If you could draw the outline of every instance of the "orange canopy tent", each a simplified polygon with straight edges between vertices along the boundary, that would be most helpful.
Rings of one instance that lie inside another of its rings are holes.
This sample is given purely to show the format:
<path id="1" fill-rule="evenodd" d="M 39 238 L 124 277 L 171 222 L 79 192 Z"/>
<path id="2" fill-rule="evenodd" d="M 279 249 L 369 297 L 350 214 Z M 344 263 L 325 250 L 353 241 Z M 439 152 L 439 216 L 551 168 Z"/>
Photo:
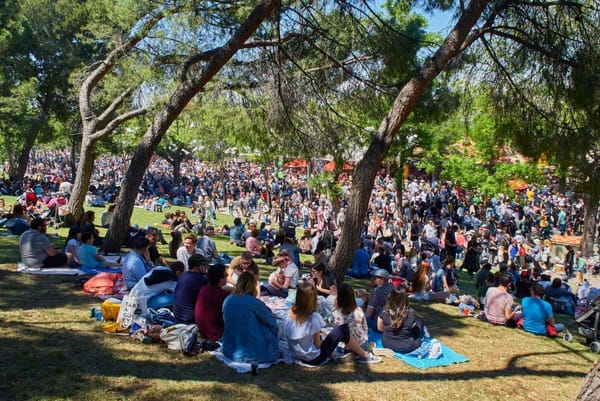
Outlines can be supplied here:
<path id="1" fill-rule="evenodd" d="M 520 179 L 515 179 L 517 180 L 509 180 L 508 184 L 511 190 L 515 191 L 519 191 L 527 189 L 529 186 L 526 182 Z"/>
<path id="2" fill-rule="evenodd" d="M 328 172 L 332 172 L 335 170 L 336 164 L 334 161 L 330 161 L 323 166 L 324 170 Z M 344 171 L 351 171 L 354 169 L 354 165 L 350 163 L 344 163 L 342 169 Z"/>
<path id="3" fill-rule="evenodd" d="M 307 161 L 304 159 L 295 159 L 285 163 L 283 166 L 285 168 L 306 168 L 307 166 Z"/>

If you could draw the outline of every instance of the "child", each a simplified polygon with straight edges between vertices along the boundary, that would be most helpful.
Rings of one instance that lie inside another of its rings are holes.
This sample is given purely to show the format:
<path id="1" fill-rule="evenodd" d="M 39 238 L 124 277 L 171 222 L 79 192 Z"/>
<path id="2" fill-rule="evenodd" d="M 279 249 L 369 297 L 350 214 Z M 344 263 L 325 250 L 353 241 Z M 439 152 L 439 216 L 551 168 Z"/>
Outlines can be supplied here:
<path id="1" fill-rule="evenodd" d="M 332 325 L 337 326 L 347 324 L 350 330 L 350 334 L 355 338 L 363 350 L 368 350 L 369 346 L 368 341 L 368 328 L 366 318 L 362 309 L 357 306 L 354 291 L 348 284 L 342 284 L 339 289 L 336 299 L 331 321 Z"/>
<path id="2" fill-rule="evenodd" d="M 402 285 L 394 288 L 390 294 L 384 310 L 377 319 L 377 329 L 383 333 L 382 338 L 382 343 L 385 348 L 389 348 L 396 352 L 403 353 L 409 353 L 418 348 L 421 344 L 421 340 L 425 332 L 422 320 L 409 305 L 408 295 Z"/>
<path id="3" fill-rule="evenodd" d="M 358 363 L 375 363 L 382 362 L 380 358 L 362 349 L 355 338 L 351 334 L 347 323 L 334 328 L 323 340 L 321 336 L 325 323 L 323 319 L 317 312 L 317 296 L 315 286 L 307 282 L 301 282 L 297 289 L 296 300 L 289 312 L 283 327 L 283 332 L 287 340 L 293 357 L 311 366 L 319 366 L 326 362 L 332 355 L 339 342 L 346 343 L 346 348 L 358 355 Z M 346 361 L 345 357 L 339 361 Z"/>
<path id="4" fill-rule="evenodd" d="M 119 263 L 112 263 L 105 260 L 102 256 L 98 254 L 98 251 L 96 247 L 93 243 L 95 238 L 91 232 L 83 232 L 81 235 L 81 244 L 78 250 L 78 256 L 82 266 L 90 268 L 100 268 L 115 267 L 119 267 L 122 265 Z"/>

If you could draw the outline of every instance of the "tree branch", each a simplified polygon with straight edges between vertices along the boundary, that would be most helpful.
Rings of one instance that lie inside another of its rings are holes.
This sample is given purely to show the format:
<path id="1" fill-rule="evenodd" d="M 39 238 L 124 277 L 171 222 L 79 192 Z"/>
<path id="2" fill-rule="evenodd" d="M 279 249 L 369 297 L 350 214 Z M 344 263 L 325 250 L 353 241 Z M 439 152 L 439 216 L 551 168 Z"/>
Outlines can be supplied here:
<path id="1" fill-rule="evenodd" d="M 80 88 L 79 95 L 79 107 L 81 117 L 84 123 L 88 122 L 94 119 L 95 115 L 91 107 L 91 96 L 98 83 L 103 79 L 105 75 L 111 71 L 117 61 L 122 58 L 148 34 L 165 15 L 165 11 L 159 11 L 149 15 L 142 23 L 139 29 L 126 41 L 113 50 L 100 62 L 97 65 L 84 80 Z"/>
<path id="2" fill-rule="evenodd" d="M 134 88 L 130 87 L 123 92 L 113 100 L 113 101 L 97 118 L 99 124 L 104 124 L 106 119 L 119 107 L 120 107 L 124 100 L 130 96 Z"/>
<path id="3" fill-rule="evenodd" d="M 95 132 L 89 136 L 92 141 L 101 139 L 106 136 L 111 134 L 115 129 L 125 122 L 148 112 L 149 108 L 139 108 L 122 114 L 118 116 L 112 120 L 102 129 Z"/>

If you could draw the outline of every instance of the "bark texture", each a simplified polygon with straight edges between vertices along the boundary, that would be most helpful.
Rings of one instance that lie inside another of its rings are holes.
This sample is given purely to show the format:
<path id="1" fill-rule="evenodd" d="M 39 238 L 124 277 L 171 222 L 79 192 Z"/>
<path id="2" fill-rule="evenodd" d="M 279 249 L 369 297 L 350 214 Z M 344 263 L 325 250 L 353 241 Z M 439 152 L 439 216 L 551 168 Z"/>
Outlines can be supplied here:
<path id="1" fill-rule="evenodd" d="M 583 383 L 579 393 L 575 399 L 575 400 L 580 401 L 598 401 L 600 398 L 600 357 L 594 365 L 586 377 Z"/>
<path id="2" fill-rule="evenodd" d="M 402 88 L 390 110 L 381 123 L 367 151 L 356 167 L 353 177 L 353 183 L 349 198 L 348 208 L 340 239 L 327 268 L 335 274 L 337 281 L 342 282 L 346 270 L 351 266 L 356 246 L 360 238 L 360 228 L 365 217 L 372 191 L 377 170 L 381 164 L 388 152 L 394 136 L 415 107 L 417 102 L 436 76 L 440 74 L 449 62 L 466 48 L 473 41 L 469 35 L 489 2 L 485 0 L 473 0 L 468 5 L 442 45 L 430 59 L 426 61 L 421 70 Z"/>
<path id="3" fill-rule="evenodd" d="M 123 243 L 126 236 L 138 191 L 140 185 L 151 158 L 165 133 L 187 104 L 221 69 L 245 43 L 261 24 L 279 5 L 279 0 L 266 0 L 255 7 L 243 24 L 233 33 L 229 41 L 221 47 L 208 52 L 191 56 L 180 65 L 178 76 L 178 85 L 170 99 L 155 117 L 151 125 L 145 133 L 140 144 L 133 155 L 130 165 L 122 184 L 120 195 L 110 227 L 104 241 L 104 249 L 110 251 L 118 251 Z M 204 61 L 205 65 L 188 78 L 189 68 L 200 61 Z"/>

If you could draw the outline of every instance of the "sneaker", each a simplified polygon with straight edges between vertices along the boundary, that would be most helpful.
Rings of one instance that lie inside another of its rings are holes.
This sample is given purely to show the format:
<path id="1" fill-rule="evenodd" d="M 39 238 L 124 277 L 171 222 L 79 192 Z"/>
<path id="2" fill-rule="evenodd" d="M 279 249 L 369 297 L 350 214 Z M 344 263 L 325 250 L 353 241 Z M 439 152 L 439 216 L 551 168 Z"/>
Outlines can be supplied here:
<path id="1" fill-rule="evenodd" d="M 369 352 L 364 358 L 361 357 L 356 360 L 360 363 L 369 364 L 378 363 L 382 362 L 381 358 Z"/>
<path id="2" fill-rule="evenodd" d="M 342 353 L 334 352 L 330 357 L 333 361 L 334 363 L 339 364 L 343 364 L 348 363 L 354 359 L 354 356 L 352 352 L 346 353 Z"/>

